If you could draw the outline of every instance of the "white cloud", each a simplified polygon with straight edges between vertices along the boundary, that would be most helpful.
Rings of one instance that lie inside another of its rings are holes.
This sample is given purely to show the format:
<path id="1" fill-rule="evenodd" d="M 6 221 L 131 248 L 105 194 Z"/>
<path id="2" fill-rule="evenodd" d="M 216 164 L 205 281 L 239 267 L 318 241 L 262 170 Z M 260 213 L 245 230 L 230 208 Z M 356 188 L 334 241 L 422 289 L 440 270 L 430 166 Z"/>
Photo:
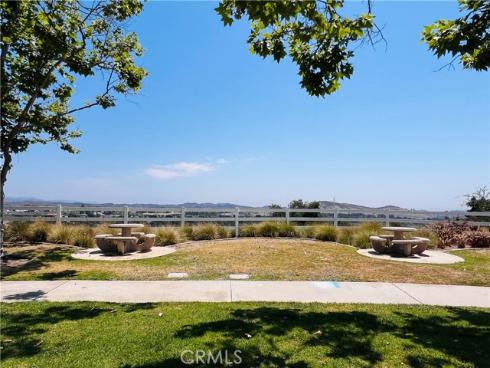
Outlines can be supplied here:
<path id="1" fill-rule="evenodd" d="M 217 164 L 222 165 L 228 164 L 232 162 L 231 160 L 227 160 L 223 158 L 219 159 L 216 162 Z"/>
<path id="2" fill-rule="evenodd" d="M 208 163 L 186 162 L 181 162 L 176 164 L 164 165 L 154 165 L 145 170 L 145 173 L 153 178 L 165 180 L 166 179 L 172 179 L 180 177 L 186 177 L 193 176 L 212 171 L 214 170 L 214 166 Z"/>

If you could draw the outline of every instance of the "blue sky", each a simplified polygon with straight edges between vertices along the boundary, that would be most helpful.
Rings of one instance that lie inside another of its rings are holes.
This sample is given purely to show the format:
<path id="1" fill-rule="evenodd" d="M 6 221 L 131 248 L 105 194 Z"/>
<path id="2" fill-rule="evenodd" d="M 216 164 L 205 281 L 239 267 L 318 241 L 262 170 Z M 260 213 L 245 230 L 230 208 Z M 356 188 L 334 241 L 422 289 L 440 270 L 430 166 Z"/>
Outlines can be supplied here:
<path id="1" fill-rule="evenodd" d="M 286 204 L 295 197 L 310 200 L 333 200 L 376 206 L 394 204 L 409 208 L 450 209 L 463 207 L 464 194 L 490 182 L 490 108 L 489 75 L 460 69 L 435 71 L 446 63 L 434 57 L 420 41 L 421 28 L 437 19 L 457 16 L 456 2 L 375 2 L 378 24 L 383 26 L 388 46 L 358 48 L 354 59 L 355 71 L 351 80 L 345 81 L 338 93 L 323 99 L 309 96 L 300 86 L 295 65 L 287 61 L 278 64 L 249 54 L 246 39 L 248 31 L 246 22 L 224 28 L 214 10 L 215 2 L 148 2 L 141 16 L 127 26 L 138 33 L 146 52 L 140 62 L 150 73 L 139 96 L 119 97 L 117 107 L 109 110 L 93 109 L 78 113 L 75 125 L 85 133 L 76 143 L 82 152 L 74 156 L 59 150 L 55 145 L 34 146 L 14 159 L 14 167 L 7 183 L 7 196 L 27 196 L 36 198 L 131 203 L 231 202 L 253 205 L 275 203 Z M 101 81 L 80 81 L 76 102 L 87 100 Z"/>

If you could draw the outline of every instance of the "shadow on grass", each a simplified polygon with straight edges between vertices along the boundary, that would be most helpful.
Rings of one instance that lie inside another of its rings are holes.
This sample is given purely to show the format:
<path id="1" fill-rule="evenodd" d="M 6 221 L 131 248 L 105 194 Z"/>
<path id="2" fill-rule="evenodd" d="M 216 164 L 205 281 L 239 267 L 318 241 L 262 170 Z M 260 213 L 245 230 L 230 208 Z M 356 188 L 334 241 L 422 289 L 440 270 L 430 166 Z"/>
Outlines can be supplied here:
<path id="1" fill-rule="evenodd" d="M 105 304 L 101 305 L 93 304 L 86 304 L 82 306 L 75 304 L 71 305 L 67 304 L 51 306 L 45 309 L 41 308 L 32 313 L 2 312 L 2 360 L 14 357 L 28 357 L 36 355 L 42 351 L 43 345 L 42 334 L 49 330 L 50 326 L 65 321 L 74 321 L 94 318 L 106 313 L 111 313 L 115 311 L 125 313 L 129 313 L 143 309 L 151 309 L 155 306 L 151 303 L 144 303 L 142 304 Z"/>
<path id="2" fill-rule="evenodd" d="M 8 253 L 7 258 L 10 262 L 2 263 L 0 278 L 2 278 L 22 272 L 27 271 L 34 271 L 46 266 L 52 262 L 58 262 L 64 260 L 71 260 L 70 254 L 73 250 L 64 246 L 58 246 L 51 249 L 43 249 L 39 251 L 31 249 L 29 250 L 19 250 L 15 252 Z M 41 278 L 48 280 L 50 274 L 46 273 Z M 12 261 L 16 261 L 18 262 L 11 265 Z M 55 272 L 52 277 L 56 277 Z"/>

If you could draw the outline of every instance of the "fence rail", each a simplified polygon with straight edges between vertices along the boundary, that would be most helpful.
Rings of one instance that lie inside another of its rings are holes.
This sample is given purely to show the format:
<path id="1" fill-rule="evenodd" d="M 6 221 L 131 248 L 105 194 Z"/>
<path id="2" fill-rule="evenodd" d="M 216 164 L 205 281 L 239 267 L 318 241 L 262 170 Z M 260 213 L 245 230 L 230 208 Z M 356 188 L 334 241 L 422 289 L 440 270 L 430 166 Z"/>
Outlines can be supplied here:
<path id="1" fill-rule="evenodd" d="M 183 227 L 187 223 L 226 223 L 234 225 L 238 233 L 240 223 L 252 223 L 268 221 L 284 221 L 288 223 L 302 224 L 309 223 L 330 223 L 336 226 L 340 226 L 366 222 L 380 222 L 387 226 L 394 223 L 420 225 L 449 220 L 466 221 L 479 226 L 490 226 L 490 212 L 441 211 L 433 212 L 428 211 L 384 210 L 349 210 L 323 208 L 319 209 L 259 208 L 172 208 L 165 207 L 93 206 L 64 206 L 60 204 L 51 206 L 26 206 L 6 205 L 4 215 L 5 221 L 31 221 L 40 220 L 48 222 L 67 223 L 75 223 L 132 222 L 178 224 Z"/>

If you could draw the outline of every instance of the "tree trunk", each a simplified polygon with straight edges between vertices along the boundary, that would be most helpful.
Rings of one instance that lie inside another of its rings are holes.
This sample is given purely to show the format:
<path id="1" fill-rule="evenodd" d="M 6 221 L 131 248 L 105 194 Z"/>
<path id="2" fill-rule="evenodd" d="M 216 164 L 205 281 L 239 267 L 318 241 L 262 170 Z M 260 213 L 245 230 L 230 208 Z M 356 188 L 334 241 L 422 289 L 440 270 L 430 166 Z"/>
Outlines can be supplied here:
<path id="1" fill-rule="evenodd" d="M 4 146 L 2 150 L 4 160 L 3 165 L 1 169 L 0 176 L 0 212 L 1 210 L 0 219 L 0 257 L 3 258 L 4 256 L 4 236 L 5 232 L 4 219 L 4 206 L 5 194 L 4 190 L 8 172 L 10 171 L 12 162 L 12 157 L 9 148 Z"/>

